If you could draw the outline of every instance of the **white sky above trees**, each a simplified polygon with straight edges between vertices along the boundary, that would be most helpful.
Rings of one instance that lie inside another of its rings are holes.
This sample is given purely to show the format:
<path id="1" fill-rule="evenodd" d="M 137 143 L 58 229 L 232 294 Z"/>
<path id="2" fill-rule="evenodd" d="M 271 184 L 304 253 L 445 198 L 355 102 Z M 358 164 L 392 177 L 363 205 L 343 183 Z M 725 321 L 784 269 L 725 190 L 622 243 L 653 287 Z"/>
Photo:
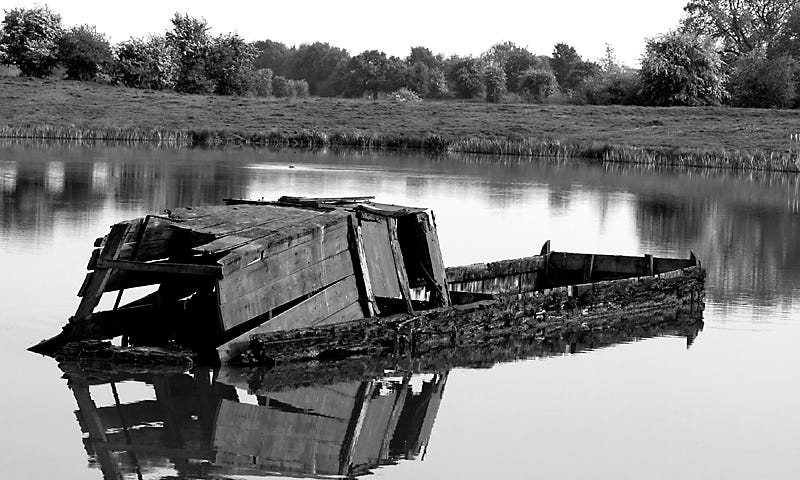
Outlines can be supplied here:
<path id="1" fill-rule="evenodd" d="M 511 41 L 539 55 L 551 55 L 555 43 L 564 42 L 574 46 L 583 59 L 596 60 L 604 56 L 606 42 L 613 46 L 618 60 L 630 66 L 637 66 L 647 38 L 662 34 L 676 27 L 682 15 L 686 0 L 507 0 L 461 1 L 407 0 L 391 2 L 376 0 L 263 0 L 259 1 L 139 0 L 128 2 L 110 2 L 106 0 L 52 0 L 46 1 L 0 0 L 0 10 L 45 4 L 61 16 L 65 27 L 87 23 L 109 36 L 113 43 L 153 33 L 163 33 L 170 28 L 169 20 L 176 11 L 206 19 L 214 35 L 233 31 L 249 41 L 270 39 L 290 45 L 320 41 L 347 49 L 353 56 L 367 49 L 381 50 L 390 55 L 406 57 L 412 46 L 426 46 L 436 53 L 467 55 L 478 55 L 495 43 Z"/>

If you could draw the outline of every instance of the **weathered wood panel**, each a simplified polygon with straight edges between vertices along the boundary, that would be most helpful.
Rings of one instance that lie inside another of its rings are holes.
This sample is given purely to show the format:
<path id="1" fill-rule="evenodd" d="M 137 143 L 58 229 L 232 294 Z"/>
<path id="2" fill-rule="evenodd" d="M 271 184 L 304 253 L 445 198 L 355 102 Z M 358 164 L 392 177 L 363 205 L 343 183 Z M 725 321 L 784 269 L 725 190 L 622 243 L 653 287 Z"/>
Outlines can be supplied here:
<path id="1" fill-rule="evenodd" d="M 545 265 L 545 255 L 539 255 L 518 259 L 508 260 L 486 263 L 480 263 L 455 267 L 446 268 L 447 283 L 453 283 L 487 279 L 502 276 L 534 272 L 537 272 L 544 269 Z"/>
<path id="2" fill-rule="evenodd" d="M 277 307 L 354 274 L 352 259 L 350 251 L 346 250 L 334 256 L 319 262 L 285 277 L 273 281 L 220 306 L 222 327 L 227 330 L 253 318 L 268 312 Z M 222 290 L 225 279 L 218 282 Z"/>
<path id="3" fill-rule="evenodd" d="M 364 242 L 364 250 L 374 296 L 382 297 L 401 298 L 402 294 L 398 280 L 394 257 L 391 246 L 388 227 L 386 218 L 369 215 L 362 215 L 360 219 L 361 230 Z"/>
<path id="4" fill-rule="evenodd" d="M 351 275 L 325 289 L 308 299 L 269 320 L 229 341 L 217 348 L 220 361 L 224 363 L 234 358 L 246 350 L 252 334 L 266 333 L 295 328 L 305 328 L 314 326 L 353 303 L 358 301 L 358 293 L 355 276 Z M 349 320 L 363 317 L 360 310 Z"/>
<path id="5" fill-rule="evenodd" d="M 347 250 L 349 246 L 345 224 L 338 224 L 328 228 L 320 228 L 309 232 L 308 239 L 304 242 L 260 259 L 236 271 L 228 273 L 220 283 L 220 297 L 221 303 L 228 303 L 265 285 Z"/>
<path id="6" fill-rule="evenodd" d="M 395 402 L 397 398 L 397 391 L 392 395 L 372 397 L 369 401 L 361 428 L 357 436 L 350 462 L 355 465 L 376 465 L 380 464 L 383 441 L 389 427 Z"/>
<path id="7" fill-rule="evenodd" d="M 342 323 L 363 318 L 363 313 L 360 308 L 360 304 L 356 301 L 336 312 L 314 325 L 314 327 L 332 325 Z"/>
<path id="8" fill-rule="evenodd" d="M 223 267 L 223 271 L 225 275 L 244 267 L 256 260 L 276 254 L 293 246 L 308 241 L 321 229 L 330 229 L 337 225 L 344 225 L 349 214 L 339 211 L 322 214 L 300 224 L 294 224 L 283 227 L 276 231 L 271 231 L 263 236 L 251 240 L 246 244 L 230 250 L 219 262 Z"/>

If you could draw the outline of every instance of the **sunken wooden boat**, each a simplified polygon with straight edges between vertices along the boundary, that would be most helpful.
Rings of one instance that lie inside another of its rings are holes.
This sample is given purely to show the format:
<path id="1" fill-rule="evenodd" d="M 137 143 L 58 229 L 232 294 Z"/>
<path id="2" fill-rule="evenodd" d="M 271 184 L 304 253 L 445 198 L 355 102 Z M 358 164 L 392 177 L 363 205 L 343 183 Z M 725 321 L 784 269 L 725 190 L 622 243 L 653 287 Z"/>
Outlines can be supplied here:
<path id="1" fill-rule="evenodd" d="M 450 268 L 444 268 L 433 213 L 425 209 L 377 203 L 370 197 L 324 198 L 282 197 L 275 202 L 226 199 L 226 205 L 178 209 L 118 223 L 105 237 L 96 240 L 76 312 L 58 335 L 30 349 L 55 356 L 66 344 L 84 340 L 121 338 L 122 346 L 179 346 L 191 349 L 204 362 L 271 364 L 358 355 L 414 354 L 441 347 L 470 347 L 517 338 L 544 338 L 579 330 L 600 330 L 626 322 L 702 321 L 705 271 L 692 253 L 685 259 L 552 252 L 548 240 L 538 256 Z M 123 291 L 148 285 L 156 291 L 122 305 Z M 115 295 L 112 309 L 96 311 L 104 293 Z"/>

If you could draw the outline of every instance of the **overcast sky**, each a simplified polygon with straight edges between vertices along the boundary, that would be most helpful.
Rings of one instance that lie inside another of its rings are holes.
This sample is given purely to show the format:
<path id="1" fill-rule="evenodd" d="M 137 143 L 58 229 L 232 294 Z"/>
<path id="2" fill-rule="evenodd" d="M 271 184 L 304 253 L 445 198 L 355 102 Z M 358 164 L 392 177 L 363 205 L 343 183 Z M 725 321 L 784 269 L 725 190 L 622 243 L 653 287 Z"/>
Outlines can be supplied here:
<path id="1" fill-rule="evenodd" d="M 105 0 L 52 0 L 46 1 L 0 0 L 1 10 L 45 4 L 61 15 L 66 26 L 88 23 L 109 36 L 114 43 L 133 37 L 165 32 L 170 26 L 169 20 L 176 11 L 207 19 L 213 34 L 235 32 L 248 40 L 272 39 L 291 45 L 320 41 L 344 48 L 354 55 L 366 49 L 382 50 L 391 55 L 406 57 L 412 46 L 424 45 L 437 53 L 467 55 L 478 55 L 495 43 L 511 41 L 539 55 L 549 55 L 557 42 L 565 42 L 574 46 L 583 58 L 595 60 L 603 56 L 606 42 L 614 47 L 619 61 L 637 67 L 646 39 L 673 29 L 681 18 L 686 0 L 545 0 L 509 0 L 461 1 L 407 0 L 392 2 L 376 0 L 284 0 L 238 1 L 140 0 L 117 2 Z"/>

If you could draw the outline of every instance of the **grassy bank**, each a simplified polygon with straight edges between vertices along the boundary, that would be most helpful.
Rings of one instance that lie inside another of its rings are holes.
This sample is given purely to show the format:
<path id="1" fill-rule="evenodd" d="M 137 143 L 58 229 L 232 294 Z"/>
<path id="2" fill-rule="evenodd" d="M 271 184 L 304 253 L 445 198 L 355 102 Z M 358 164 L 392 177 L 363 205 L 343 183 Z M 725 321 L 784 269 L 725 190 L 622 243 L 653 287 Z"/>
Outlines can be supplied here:
<path id="1" fill-rule="evenodd" d="M 380 148 L 416 148 L 477 153 L 591 158 L 605 161 L 776 170 L 800 171 L 796 150 L 799 145 L 790 143 L 790 135 L 800 130 L 796 111 L 718 108 L 650 108 L 644 107 L 501 104 L 443 101 L 402 104 L 379 101 L 317 98 L 301 99 L 267 99 L 188 95 L 130 89 L 87 83 L 0 77 L 0 137 L 147 141 L 199 145 L 234 144 L 281 144 L 297 146 L 331 145 Z"/>

